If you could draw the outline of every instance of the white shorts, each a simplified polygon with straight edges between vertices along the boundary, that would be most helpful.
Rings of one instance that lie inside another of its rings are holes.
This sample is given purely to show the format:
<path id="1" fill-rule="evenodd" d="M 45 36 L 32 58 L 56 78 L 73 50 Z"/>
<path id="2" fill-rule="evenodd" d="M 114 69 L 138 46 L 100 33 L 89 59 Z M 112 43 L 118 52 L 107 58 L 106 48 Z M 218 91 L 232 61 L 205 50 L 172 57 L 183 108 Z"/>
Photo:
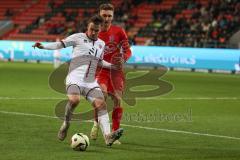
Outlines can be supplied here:
<path id="1" fill-rule="evenodd" d="M 68 95 L 73 95 L 73 94 L 77 95 L 81 95 L 85 97 L 86 99 L 92 103 L 96 98 L 103 99 L 104 99 L 104 96 L 97 81 L 92 82 L 90 83 L 86 82 L 82 82 L 78 81 L 78 83 L 70 83 L 66 84 L 66 90 Z"/>

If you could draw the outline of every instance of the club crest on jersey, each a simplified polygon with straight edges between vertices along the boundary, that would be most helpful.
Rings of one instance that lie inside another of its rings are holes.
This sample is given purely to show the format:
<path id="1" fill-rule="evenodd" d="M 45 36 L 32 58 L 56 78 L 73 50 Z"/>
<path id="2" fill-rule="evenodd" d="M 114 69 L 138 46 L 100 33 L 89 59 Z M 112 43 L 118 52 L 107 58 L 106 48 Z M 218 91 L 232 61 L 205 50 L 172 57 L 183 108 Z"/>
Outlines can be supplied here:
<path id="1" fill-rule="evenodd" d="M 85 38 L 84 41 L 84 43 L 87 43 L 88 42 Z"/>
<path id="2" fill-rule="evenodd" d="M 109 38 L 109 40 L 110 42 L 114 42 L 114 36 L 112 34 Z"/>
<path id="3" fill-rule="evenodd" d="M 100 44 L 99 43 L 99 48 L 102 49 L 102 45 Z"/>

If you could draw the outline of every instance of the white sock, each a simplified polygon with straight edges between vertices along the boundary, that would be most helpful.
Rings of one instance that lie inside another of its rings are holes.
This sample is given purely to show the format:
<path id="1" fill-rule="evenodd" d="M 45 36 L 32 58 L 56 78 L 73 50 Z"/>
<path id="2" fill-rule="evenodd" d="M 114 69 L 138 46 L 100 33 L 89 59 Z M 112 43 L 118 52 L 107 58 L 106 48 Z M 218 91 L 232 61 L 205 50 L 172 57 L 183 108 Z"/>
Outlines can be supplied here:
<path id="1" fill-rule="evenodd" d="M 94 120 L 94 126 L 98 126 L 98 122 Z"/>
<path id="2" fill-rule="evenodd" d="M 110 132 L 110 127 L 109 116 L 107 110 L 99 110 L 98 113 L 98 122 L 104 136 L 105 139 L 105 136 L 110 134 L 111 130 Z"/>

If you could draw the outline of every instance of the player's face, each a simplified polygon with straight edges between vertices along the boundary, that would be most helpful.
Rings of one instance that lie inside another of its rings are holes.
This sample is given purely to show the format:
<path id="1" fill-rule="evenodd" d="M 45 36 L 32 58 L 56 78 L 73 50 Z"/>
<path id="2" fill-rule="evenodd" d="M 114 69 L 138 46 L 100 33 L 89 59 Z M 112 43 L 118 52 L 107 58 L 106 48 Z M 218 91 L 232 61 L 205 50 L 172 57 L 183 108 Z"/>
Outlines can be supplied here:
<path id="1" fill-rule="evenodd" d="M 97 40 L 98 39 L 98 35 L 100 30 L 100 26 L 102 25 L 97 25 L 91 22 L 91 23 L 88 24 L 87 30 L 87 34 L 90 39 Z"/>
<path id="2" fill-rule="evenodd" d="M 104 20 L 104 26 L 108 27 L 109 26 L 111 25 L 113 18 L 113 11 L 111 10 L 100 10 L 100 15 Z"/>

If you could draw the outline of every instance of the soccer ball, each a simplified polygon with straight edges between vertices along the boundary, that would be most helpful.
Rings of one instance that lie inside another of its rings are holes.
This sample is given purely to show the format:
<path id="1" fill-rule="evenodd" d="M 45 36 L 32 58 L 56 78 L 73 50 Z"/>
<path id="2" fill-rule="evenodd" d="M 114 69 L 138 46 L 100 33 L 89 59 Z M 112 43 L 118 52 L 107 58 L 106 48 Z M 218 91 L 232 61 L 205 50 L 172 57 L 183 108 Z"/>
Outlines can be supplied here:
<path id="1" fill-rule="evenodd" d="M 82 133 L 77 133 L 73 135 L 71 139 L 71 148 L 76 151 L 85 151 L 88 147 L 90 144 L 88 136 L 87 136 Z"/>

